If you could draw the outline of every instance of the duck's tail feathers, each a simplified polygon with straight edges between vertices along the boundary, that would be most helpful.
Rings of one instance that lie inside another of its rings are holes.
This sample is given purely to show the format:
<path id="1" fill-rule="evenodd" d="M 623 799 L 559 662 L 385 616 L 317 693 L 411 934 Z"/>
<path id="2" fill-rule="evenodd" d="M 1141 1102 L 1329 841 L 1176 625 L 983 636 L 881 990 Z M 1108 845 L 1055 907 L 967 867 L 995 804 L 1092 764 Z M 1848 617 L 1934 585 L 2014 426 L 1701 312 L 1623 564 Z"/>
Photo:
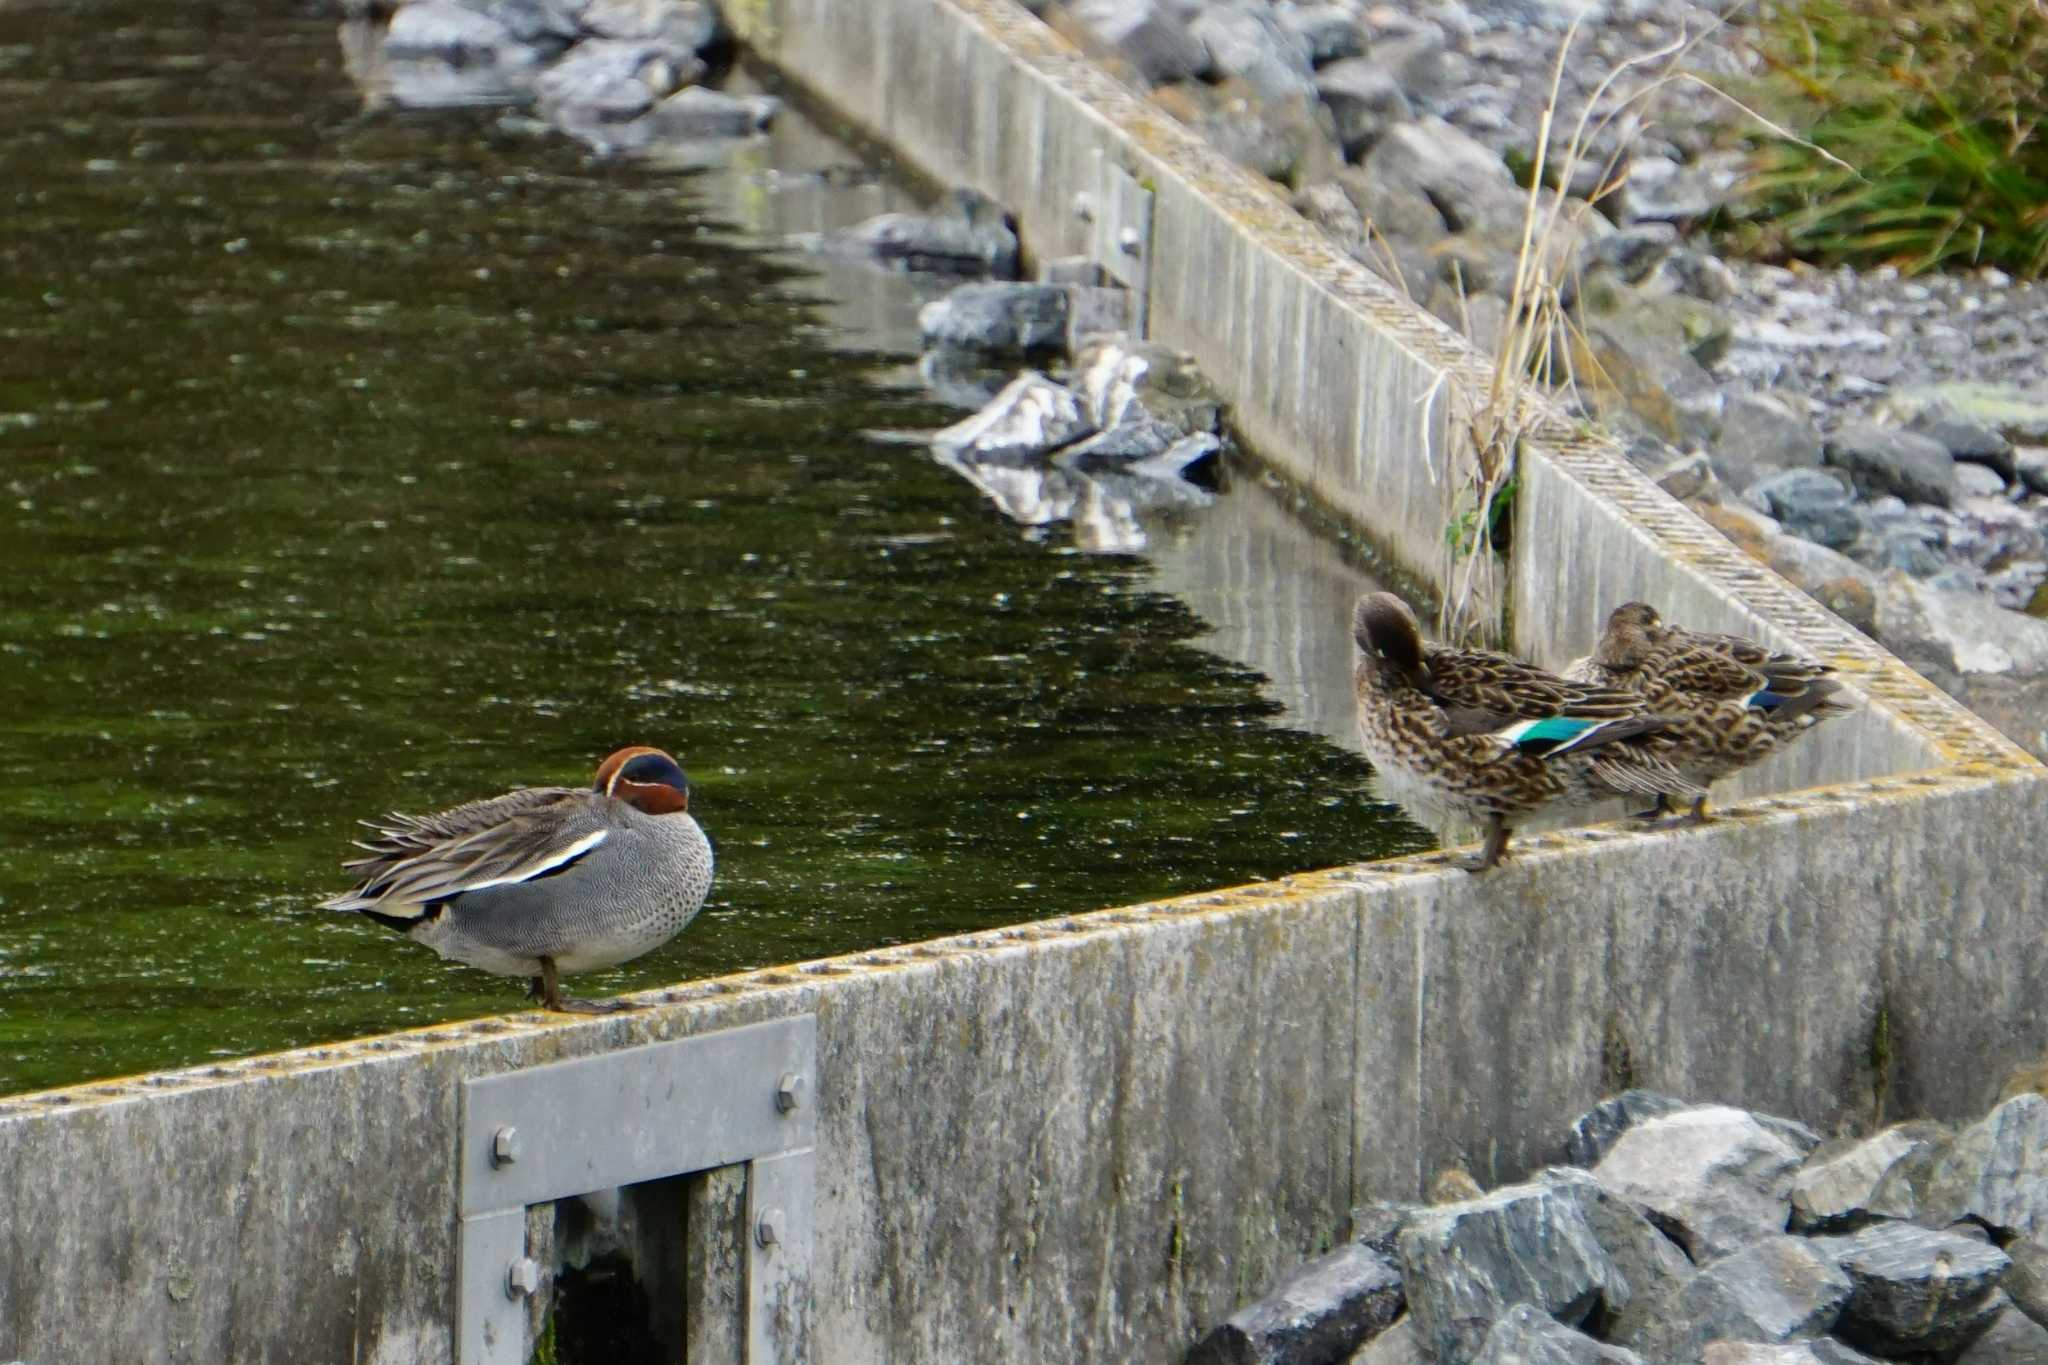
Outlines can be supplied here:
<path id="1" fill-rule="evenodd" d="M 1796 690 L 1778 691 L 1771 686 L 1752 694 L 1745 702 L 1750 708 L 1764 710 L 1775 724 L 1785 724 L 1810 715 L 1815 722 L 1830 716 L 1844 713 L 1850 709 L 1848 702 L 1837 698 L 1842 686 L 1837 680 L 1829 677 L 1817 677 L 1803 682 Z"/>

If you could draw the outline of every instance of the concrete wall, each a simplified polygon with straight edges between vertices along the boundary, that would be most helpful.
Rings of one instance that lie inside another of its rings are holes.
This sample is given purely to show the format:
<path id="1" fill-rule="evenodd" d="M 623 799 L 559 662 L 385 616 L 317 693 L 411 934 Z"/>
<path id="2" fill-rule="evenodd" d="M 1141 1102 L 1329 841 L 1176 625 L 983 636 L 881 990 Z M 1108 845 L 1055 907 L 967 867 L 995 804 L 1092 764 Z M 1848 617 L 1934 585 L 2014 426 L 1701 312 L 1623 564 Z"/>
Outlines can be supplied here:
<path id="1" fill-rule="evenodd" d="M 2048 784 L 2040 765 L 1762 571 L 1598 448 L 1550 438 L 1526 458 L 1520 514 L 1549 538 L 1508 568 L 1517 641 L 1548 657 L 1578 650 L 1611 600 L 1641 594 L 1698 625 L 1752 629 L 1834 659 L 1870 704 L 1800 759 L 1792 778 L 1833 786 L 1742 805 L 1707 830 L 1584 829 L 1530 837 L 1506 869 L 1475 880 L 1434 855 L 678 988 L 628 1016 L 595 1020 L 525 1015 L 0 1102 L 0 1359 L 445 1362 L 453 1350 L 458 1090 L 466 1078 L 804 1011 L 818 1016 L 815 1343 L 826 1361 L 1167 1361 L 1276 1271 L 1339 1235 L 1355 1200 L 1413 1195 L 1437 1167 L 1458 1160 L 1490 1182 L 1547 1158 L 1565 1121 L 1618 1080 L 1769 1108 L 1836 1132 L 1900 1114 L 1966 1115 L 2048 1037 L 2043 893 L 2030 854 L 2048 834 Z M 1070 196 L 1092 182 L 1098 149 L 1139 169 L 1158 189 L 1156 333 L 1196 353 L 1264 453 L 1425 567 L 1443 522 L 1421 453 L 1436 420 L 1422 396 L 1482 371 L 1436 323 L 1410 314 L 1266 195 L 1000 0 L 756 0 L 733 9 L 750 41 L 938 175 L 975 182 L 1016 206 L 1040 252 L 1078 250 Z"/>

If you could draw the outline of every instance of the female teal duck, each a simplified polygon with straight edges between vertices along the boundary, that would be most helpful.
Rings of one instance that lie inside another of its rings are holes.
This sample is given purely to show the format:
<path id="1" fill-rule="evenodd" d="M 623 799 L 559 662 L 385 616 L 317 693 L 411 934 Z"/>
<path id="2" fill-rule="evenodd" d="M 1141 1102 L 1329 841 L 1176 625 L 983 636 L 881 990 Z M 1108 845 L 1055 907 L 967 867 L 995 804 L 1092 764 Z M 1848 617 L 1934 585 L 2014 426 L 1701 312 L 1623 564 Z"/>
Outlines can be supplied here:
<path id="1" fill-rule="evenodd" d="M 1702 789 L 1689 814 L 1693 823 L 1708 823 L 1706 788 L 1714 782 L 1760 760 L 1828 718 L 1851 710 L 1827 665 L 1771 650 L 1744 637 L 1696 632 L 1663 623 L 1652 606 L 1630 601 L 1612 611 L 1595 653 L 1570 665 L 1565 676 L 1632 691 L 1672 722 L 1668 732 L 1679 748 L 1674 763 Z M 1660 794 L 1657 804 L 1642 815 L 1651 819 L 1669 810 L 1668 798 Z"/>
<path id="2" fill-rule="evenodd" d="M 1354 610 L 1355 681 L 1362 748 L 1395 798 L 1438 818 L 1446 815 L 1480 824 L 1487 832 L 1482 852 L 1458 864 L 1475 873 L 1492 868 L 1504 854 L 1512 821 L 1544 808 L 1588 805 L 1629 793 L 1694 796 L 1700 791 L 1669 762 L 1668 722 L 1629 691 L 1564 679 L 1503 654 L 1425 646 L 1410 608 L 1391 593 L 1362 596 Z"/>
<path id="3" fill-rule="evenodd" d="M 525 789 L 422 817 L 394 814 L 379 822 L 365 822 L 378 836 L 358 846 L 370 854 L 343 865 L 363 878 L 351 892 L 322 902 L 322 908 L 358 912 L 455 960 L 500 975 L 527 976 L 548 1010 L 598 1012 L 616 1008 L 561 997 L 558 975 L 610 967 L 647 953 L 679 933 L 701 909 L 714 874 L 711 846 L 688 810 L 689 781 L 675 759 L 657 749 L 636 745 L 605 758 L 589 791 L 556 787 Z"/>

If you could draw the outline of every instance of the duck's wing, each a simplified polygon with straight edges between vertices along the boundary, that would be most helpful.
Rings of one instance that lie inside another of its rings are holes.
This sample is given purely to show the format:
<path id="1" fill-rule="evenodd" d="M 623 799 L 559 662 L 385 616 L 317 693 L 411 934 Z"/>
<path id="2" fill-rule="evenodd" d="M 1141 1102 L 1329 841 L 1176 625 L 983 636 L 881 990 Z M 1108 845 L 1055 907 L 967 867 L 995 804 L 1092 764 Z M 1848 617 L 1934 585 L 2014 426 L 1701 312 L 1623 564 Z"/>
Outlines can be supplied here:
<path id="1" fill-rule="evenodd" d="M 1567 679 L 1507 655 L 1488 651 L 1438 649 L 1429 652 L 1425 658 L 1426 690 L 1445 712 L 1463 717 L 1462 724 L 1479 724 L 1481 717 L 1491 715 L 1506 721 L 1555 717 L 1604 719 L 1634 716 L 1646 709 L 1642 698 L 1627 690 Z"/>
<path id="2" fill-rule="evenodd" d="M 1742 662 L 1728 652 L 1711 644 L 1676 640 L 1646 657 L 1636 671 L 1642 682 L 1642 690 L 1653 693 L 1663 689 L 1694 696 L 1721 699 L 1740 699 L 1768 687 L 1769 680 L 1766 674 Z"/>
<path id="3" fill-rule="evenodd" d="M 422 817 L 395 814 L 371 825 L 379 837 L 360 845 L 370 855 L 343 864 L 362 879 L 350 893 L 323 902 L 323 908 L 345 910 L 414 908 L 414 914 L 430 905 L 467 892 L 534 879 L 563 871 L 604 842 L 612 831 L 589 792 L 565 787 L 522 790 Z"/>
<path id="4" fill-rule="evenodd" d="M 1666 647 L 1709 651 L 1724 656 L 1735 664 L 1760 675 L 1781 690 L 1831 674 L 1834 670 L 1824 663 L 1772 649 L 1742 636 L 1692 631 L 1676 627 L 1666 629 Z"/>

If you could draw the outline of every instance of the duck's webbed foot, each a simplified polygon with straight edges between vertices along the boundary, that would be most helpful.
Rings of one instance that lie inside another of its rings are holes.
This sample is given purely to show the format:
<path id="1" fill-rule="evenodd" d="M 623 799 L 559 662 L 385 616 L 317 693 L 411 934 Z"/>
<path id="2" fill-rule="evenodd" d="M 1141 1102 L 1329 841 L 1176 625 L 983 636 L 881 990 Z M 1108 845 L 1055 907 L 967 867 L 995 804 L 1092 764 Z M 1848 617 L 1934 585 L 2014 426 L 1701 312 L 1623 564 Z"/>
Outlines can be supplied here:
<path id="1" fill-rule="evenodd" d="M 1654 822 L 1674 812 L 1668 794 L 1659 793 L 1652 807 L 1632 814 L 1631 819 L 1647 822 Z"/>
<path id="2" fill-rule="evenodd" d="M 1479 853 L 1453 860 L 1455 865 L 1469 873 L 1476 874 L 1490 870 L 1504 858 L 1510 832 L 1501 816 L 1494 815 L 1488 817 L 1486 825 L 1486 837 Z"/>
<path id="3" fill-rule="evenodd" d="M 559 986 L 559 972 L 553 957 L 543 956 L 538 959 L 542 969 L 542 975 L 531 979 L 528 994 L 529 999 L 541 999 L 544 1009 L 554 1012 L 588 1014 L 607 1014 L 636 1007 L 621 1000 L 597 1001 L 562 996 Z"/>
<path id="4" fill-rule="evenodd" d="M 1703 825 L 1715 822 L 1716 817 L 1707 811 L 1708 797 L 1703 793 L 1693 801 L 1688 818 L 1690 823 L 1696 825 Z"/>

